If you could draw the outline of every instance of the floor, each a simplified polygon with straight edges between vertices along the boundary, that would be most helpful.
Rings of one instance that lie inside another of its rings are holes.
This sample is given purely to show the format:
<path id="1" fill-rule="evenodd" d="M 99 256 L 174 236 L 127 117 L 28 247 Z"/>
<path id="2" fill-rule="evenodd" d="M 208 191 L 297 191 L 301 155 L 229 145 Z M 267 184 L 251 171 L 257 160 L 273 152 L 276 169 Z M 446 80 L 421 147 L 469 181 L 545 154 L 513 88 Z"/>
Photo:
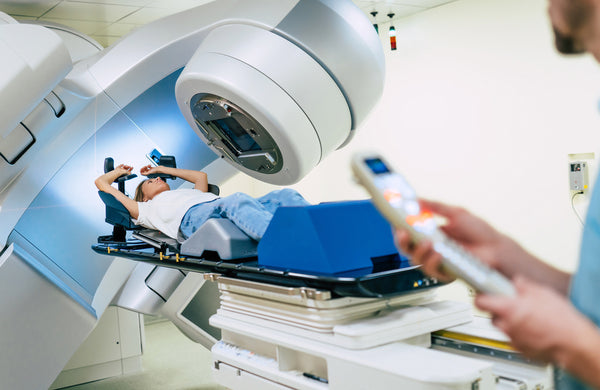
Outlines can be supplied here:
<path id="1" fill-rule="evenodd" d="M 212 378 L 211 369 L 212 360 L 209 351 L 200 345 L 191 341 L 185 336 L 169 321 L 158 321 L 145 325 L 145 332 L 146 341 L 143 359 L 143 372 L 112 378 L 70 387 L 69 390 L 218 390 L 227 390 L 225 388 L 216 384 Z"/>

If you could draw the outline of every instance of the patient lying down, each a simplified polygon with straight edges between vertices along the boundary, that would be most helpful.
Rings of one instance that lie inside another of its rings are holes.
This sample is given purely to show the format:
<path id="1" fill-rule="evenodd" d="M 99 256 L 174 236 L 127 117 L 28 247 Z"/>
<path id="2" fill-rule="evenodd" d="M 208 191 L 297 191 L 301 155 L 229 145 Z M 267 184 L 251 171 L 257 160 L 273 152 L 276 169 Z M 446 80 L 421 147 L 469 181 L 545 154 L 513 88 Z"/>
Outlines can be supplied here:
<path id="1" fill-rule="evenodd" d="M 147 228 L 158 230 L 174 239 L 187 239 L 205 222 L 211 218 L 226 218 L 230 220 L 249 236 L 257 241 L 261 239 L 276 209 L 280 206 L 304 206 L 309 204 L 299 193 L 291 189 L 276 190 L 256 199 L 242 193 L 236 193 L 226 197 L 219 197 L 209 192 L 207 176 L 205 172 L 160 166 L 154 167 L 150 165 L 141 168 L 140 174 L 146 176 L 151 174 L 162 173 L 178 177 L 194 184 L 194 189 L 179 189 L 171 190 L 168 184 L 160 178 L 145 179 L 136 188 L 135 199 L 131 199 L 111 185 L 119 176 L 131 174 L 133 167 L 121 164 L 113 170 L 97 178 L 95 183 L 99 190 L 111 194 L 129 211 L 135 223 Z"/>

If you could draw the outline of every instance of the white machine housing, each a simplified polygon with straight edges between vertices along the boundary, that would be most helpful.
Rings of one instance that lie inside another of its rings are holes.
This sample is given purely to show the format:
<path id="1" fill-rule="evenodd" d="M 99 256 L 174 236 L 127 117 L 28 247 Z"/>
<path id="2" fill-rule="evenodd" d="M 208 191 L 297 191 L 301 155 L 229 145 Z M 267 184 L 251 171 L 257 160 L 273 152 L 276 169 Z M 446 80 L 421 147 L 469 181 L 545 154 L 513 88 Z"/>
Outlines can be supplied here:
<path id="1" fill-rule="evenodd" d="M 333 12 L 343 17 L 323 21 L 325 27 L 318 36 L 289 14 L 274 30 L 255 23 L 228 23 L 214 29 L 209 33 L 183 71 L 176 84 L 176 94 L 179 107 L 190 125 L 214 151 L 244 173 L 270 184 L 287 185 L 299 181 L 330 153 L 350 140 L 354 131 L 375 103 L 383 85 L 384 67 L 383 52 L 371 25 L 359 9 L 342 2 L 322 1 L 301 1 L 295 7 L 298 14 L 324 17 Z M 323 46 L 324 42 L 337 42 L 339 51 Z"/>
<path id="2" fill-rule="evenodd" d="M 350 134 L 351 117 L 348 105 L 336 83 L 318 63 L 300 48 L 282 37 L 256 27 L 241 25 L 226 25 L 212 31 L 183 71 L 176 86 L 176 92 L 180 109 L 201 138 L 219 154 L 225 157 L 240 170 L 260 180 L 276 184 L 290 184 L 299 180 L 317 165 L 322 157 L 341 145 Z M 256 50 L 257 46 L 252 41 L 261 42 L 274 51 Z M 226 45 L 243 36 L 247 42 L 236 46 Z M 328 111 L 322 110 L 324 102 L 328 107 Z M 272 55 L 277 55 L 277 61 L 273 61 Z M 225 121 L 221 127 L 216 125 L 221 121 Z M 210 103 L 216 108 L 208 109 Z"/>
<path id="3" fill-rule="evenodd" d="M 495 329 L 487 318 L 473 318 L 470 305 L 464 302 L 438 301 L 433 289 L 400 296 L 373 298 L 335 297 L 328 291 L 304 287 L 294 288 L 233 279 L 216 275 L 206 275 L 219 283 L 221 306 L 210 322 L 222 329 L 222 339 L 212 347 L 213 373 L 219 383 L 231 389 L 248 390 L 281 389 L 378 389 L 401 388 L 426 390 L 447 389 L 481 390 L 506 389 L 552 389 L 552 369 L 548 366 L 527 362 L 508 345 L 506 336 Z"/>
<path id="4" fill-rule="evenodd" d="M 219 0 L 155 21 L 136 30 L 97 54 L 78 55 L 48 27 L 20 24 L 6 14 L 0 14 L 2 59 L 0 69 L 8 75 L 0 85 L 0 100 L 5 108 L 0 115 L 0 204 L 0 283 L 3 293 L 0 297 L 0 350 L 0 388 L 50 388 L 60 372 L 112 304 L 146 314 L 165 314 L 190 337 L 210 347 L 216 337 L 201 330 L 211 310 L 193 310 L 189 307 L 215 301 L 208 292 L 203 300 L 205 282 L 178 270 L 143 265 L 94 254 L 90 247 L 107 228 L 103 214 L 104 210 L 92 183 L 101 172 L 103 158 L 109 156 L 137 167 L 147 164 L 145 155 L 154 148 L 176 156 L 182 167 L 207 171 L 213 183 L 218 185 L 243 167 L 236 162 L 231 166 L 198 138 L 195 121 L 192 130 L 181 114 L 173 90 L 190 95 L 177 100 L 184 105 L 199 93 L 219 96 L 260 122 L 283 153 L 281 170 L 267 175 L 248 168 L 247 173 L 270 182 L 283 184 L 297 181 L 331 151 L 349 141 L 357 127 L 378 100 L 383 89 L 384 67 L 382 48 L 368 19 L 351 1 L 313 0 Z M 216 87 L 195 89 L 196 58 L 205 58 L 215 75 L 205 75 Z M 252 76 L 238 87 L 229 88 L 247 73 Z M 285 49 L 295 62 L 281 55 Z M 225 75 L 220 69 L 229 67 L 232 73 Z M 306 20 L 316 25 L 308 30 Z"/>

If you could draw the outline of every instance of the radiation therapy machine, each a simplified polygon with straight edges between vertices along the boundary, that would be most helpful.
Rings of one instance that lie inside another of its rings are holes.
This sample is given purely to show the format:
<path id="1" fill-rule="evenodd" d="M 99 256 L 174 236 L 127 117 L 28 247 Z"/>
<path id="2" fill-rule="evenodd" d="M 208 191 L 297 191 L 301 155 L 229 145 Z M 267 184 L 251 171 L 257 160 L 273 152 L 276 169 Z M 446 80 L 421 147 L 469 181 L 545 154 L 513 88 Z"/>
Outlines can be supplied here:
<path id="1" fill-rule="evenodd" d="M 224 220 L 209 221 L 190 242 L 168 241 L 157 232 L 137 230 L 117 203 L 98 195 L 93 183 L 110 161 L 141 167 L 161 154 L 177 157 L 177 166 L 205 171 L 217 186 L 240 171 L 268 184 L 289 185 L 303 178 L 328 155 L 348 143 L 382 94 L 385 73 L 383 49 L 367 17 L 350 0 L 217 0 L 140 27 L 107 48 L 65 26 L 19 22 L 0 12 L 0 104 L 0 389 L 39 389 L 56 388 L 141 370 L 142 319 L 138 313 L 167 317 L 187 336 L 212 351 L 214 379 L 231 389 L 363 389 L 367 388 L 454 389 L 552 389 L 550 368 L 524 360 L 487 321 L 472 316 L 469 304 L 436 299 L 438 281 L 422 274 L 395 251 L 388 225 L 368 201 L 336 202 L 298 208 L 280 208 L 259 245 Z M 124 192 L 131 191 L 138 178 L 117 184 Z M 116 226 L 111 235 L 100 237 L 110 225 Z M 184 186 L 178 178 L 170 187 Z"/>

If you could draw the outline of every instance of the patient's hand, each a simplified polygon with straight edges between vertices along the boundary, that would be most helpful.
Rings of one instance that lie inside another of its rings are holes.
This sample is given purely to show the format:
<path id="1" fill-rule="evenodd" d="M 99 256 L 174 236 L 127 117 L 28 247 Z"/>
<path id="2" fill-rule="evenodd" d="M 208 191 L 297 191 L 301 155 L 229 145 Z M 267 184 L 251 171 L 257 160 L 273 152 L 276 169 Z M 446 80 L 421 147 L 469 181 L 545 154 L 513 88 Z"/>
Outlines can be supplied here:
<path id="1" fill-rule="evenodd" d="M 124 164 L 120 164 L 111 171 L 105 173 L 99 177 L 95 180 L 95 184 L 100 191 L 106 192 L 110 191 L 112 183 L 120 177 L 125 175 L 129 175 L 134 167 Z"/>
<path id="2" fill-rule="evenodd" d="M 159 168 L 161 167 L 159 166 L 156 167 L 149 164 L 145 166 L 140 169 L 140 174 L 146 176 L 152 174 L 161 173 L 161 172 Z"/>
<path id="3" fill-rule="evenodd" d="M 119 174 L 119 177 L 122 176 L 131 174 L 133 167 L 128 165 L 123 164 L 119 164 L 114 170 L 114 172 Z"/>

